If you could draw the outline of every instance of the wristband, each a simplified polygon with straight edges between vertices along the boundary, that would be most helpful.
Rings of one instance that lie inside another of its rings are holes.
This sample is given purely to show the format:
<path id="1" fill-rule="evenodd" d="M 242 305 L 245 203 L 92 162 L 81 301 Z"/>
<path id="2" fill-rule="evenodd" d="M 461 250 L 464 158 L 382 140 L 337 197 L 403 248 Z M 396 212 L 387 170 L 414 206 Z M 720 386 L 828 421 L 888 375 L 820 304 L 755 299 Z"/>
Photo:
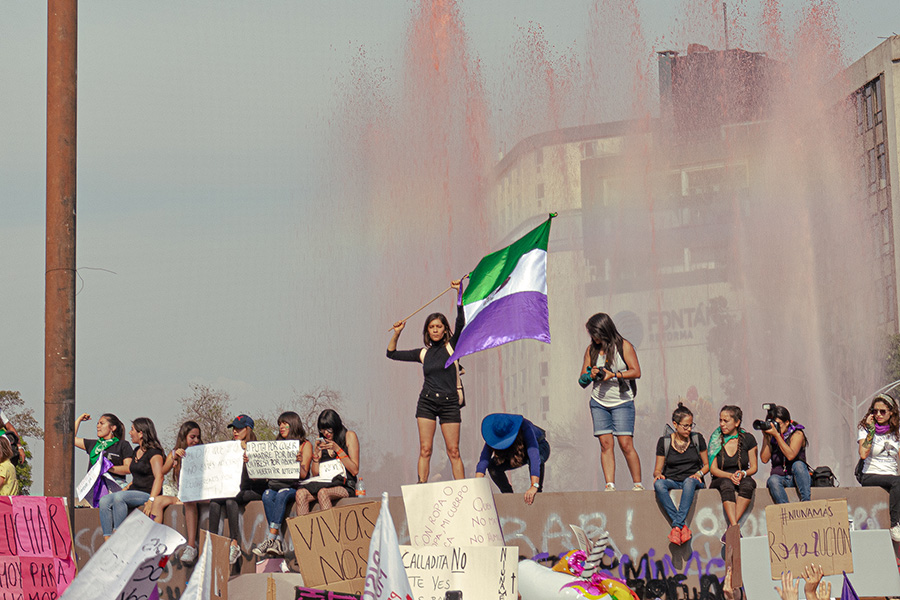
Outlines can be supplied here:
<path id="1" fill-rule="evenodd" d="M 531 486 L 531 488 L 536 488 L 534 489 L 540 490 L 540 485 L 536 483 L 532 483 Z"/>

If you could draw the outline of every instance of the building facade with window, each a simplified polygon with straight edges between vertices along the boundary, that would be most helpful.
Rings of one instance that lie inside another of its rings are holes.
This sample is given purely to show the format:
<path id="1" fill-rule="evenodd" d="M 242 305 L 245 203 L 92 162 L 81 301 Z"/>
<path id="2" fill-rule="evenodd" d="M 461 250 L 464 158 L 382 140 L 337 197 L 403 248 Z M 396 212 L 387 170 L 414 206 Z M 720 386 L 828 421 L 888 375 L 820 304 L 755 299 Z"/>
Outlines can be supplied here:
<path id="1" fill-rule="evenodd" d="M 481 389 L 494 390 L 487 412 L 515 412 L 548 426 L 554 439 L 554 461 L 581 461 L 589 475 L 582 481 L 553 485 L 554 470 L 547 471 L 551 489 L 600 489 L 598 450 L 592 438 L 587 393 L 576 382 L 589 339 L 583 325 L 593 312 L 609 312 L 625 337 L 635 343 L 644 373 L 638 384 L 638 421 L 663 425 L 677 402 L 685 402 L 711 432 L 728 391 L 741 385 L 728 365 L 735 361 L 733 342 L 743 311 L 736 231 L 749 202 L 764 191 L 767 129 L 772 126 L 767 81 L 781 66 L 764 55 L 741 50 L 713 51 L 693 45 L 685 55 L 669 52 L 659 54 L 661 117 L 648 123 L 614 122 L 544 132 L 520 141 L 497 164 L 488 220 L 497 248 L 510 243 L 545 219 L 549 211 L 559 212 L 551 230 L 548 278 L 552 344 L 524 340 L 485 354 L 474 373 Z M 879 266 L 880 288 L 884 290 L 880 323 L 885 332 L 897 333 L 897 256 L 893 233 L 900 224 L 890 191 L 898 186 L 897 148 L 900 125 L 900 38 L 894 37 L 874 49 L 835 80 L 835 103 L 849 97 L 857 109 L 856 157 L 869 185 L 857 200 L 866 203 L 874 231 L 872 252 Z M 635 439 L 648 480 L 658 431 Z M 620 484 L 628 479 L 619 459 Z"/>

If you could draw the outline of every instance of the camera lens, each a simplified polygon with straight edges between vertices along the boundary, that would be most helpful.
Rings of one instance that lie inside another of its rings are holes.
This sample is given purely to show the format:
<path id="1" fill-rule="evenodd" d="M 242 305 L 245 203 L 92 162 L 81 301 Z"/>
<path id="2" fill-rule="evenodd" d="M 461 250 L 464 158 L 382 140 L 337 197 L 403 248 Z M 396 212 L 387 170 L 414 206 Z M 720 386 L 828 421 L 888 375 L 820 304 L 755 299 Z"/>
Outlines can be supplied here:
<path id="1" fill-rule="evenodd" d="M 758 419 L 753 421 L 752 426 L 755 430 L 763 431 L 768 429 L 768 425 L 766 421 Z"/>

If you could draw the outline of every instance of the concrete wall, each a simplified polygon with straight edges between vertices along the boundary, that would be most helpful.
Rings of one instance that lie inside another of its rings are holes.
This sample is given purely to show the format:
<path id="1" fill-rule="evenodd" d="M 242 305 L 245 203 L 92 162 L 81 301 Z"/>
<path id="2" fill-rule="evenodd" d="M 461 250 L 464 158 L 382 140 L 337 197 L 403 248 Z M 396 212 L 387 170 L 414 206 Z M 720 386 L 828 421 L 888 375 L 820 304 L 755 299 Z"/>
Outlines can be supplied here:
<path id="1" fill-rule="evenodd" d="M 611 560 L 606 566 L 618 576 L 630 580 L 641 596 L 651 597 L 654 586 L 669 585 L 672 589 L 670 600 L 686 600 L 686 596 L 701 599 L 722 598 L 713 582 L 723 576 L 722 545 L 719 540 L 726 528 L 718 492 L 703 489 L 698 494 L 689 522 L 695 538 L 681 546 L 670 545 L 666 537 L 670 528 L 651 491 L 540 493 L 532 506 L 525 505 L 522 494 L 494 495 L 507 546 L 518 546 L 520 555 L 529 558 L 544 552 L 557 555 L 575 548 L 576 542 L 568 524 L 580 525 L 592 538 L 602 530 L 608 530 L 616 546 L 624 555 L 620 561 Z M 882 488 L 813 488 L 813 499 L 847 498 L 850 515 L 857 529 L 889 528 L 888 495 Z M 83 566 L 103 542 L 97 510 L 76 508 L 74 534 L 79 567 Z M 243 554 L 241 573 L 253 573 L 255 569 L 251 548 L 263 539 L 267 527 L 261 503 L 256 501 L 248 506 L 243 516 Z M 175 600 L 179 598 L 191 571 L 173 559 L 159 583 L 162 600 Z M 755 499 L 742 525 L 743 535 L 748 536 L 765 535 L 765 507 L 772 503 L 764 489 Z M 401 545 L 410 543 L 402 497 L 393 497 L 389 502 Z M 172 506 L 164 514 L 164 523 L 184 533 L 182 506 Z M 206 523 L 205 511 L 201 511 L 201 525 Z M 688 586 L 683 593 L 677 591 L 676 586 Z M 348 498 L 345 503 L 363 501 Z"/>

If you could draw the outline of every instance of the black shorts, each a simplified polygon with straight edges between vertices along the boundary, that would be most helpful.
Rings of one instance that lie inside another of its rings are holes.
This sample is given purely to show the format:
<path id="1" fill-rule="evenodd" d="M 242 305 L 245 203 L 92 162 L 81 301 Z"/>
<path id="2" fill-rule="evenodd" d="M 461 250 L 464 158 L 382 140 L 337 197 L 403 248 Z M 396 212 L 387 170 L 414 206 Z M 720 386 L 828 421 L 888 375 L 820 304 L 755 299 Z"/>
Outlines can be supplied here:
<path id="1" fill-rule="evenodd" d="M 416 417 L 434 420 L 440 419 L 441 424 L 448 423 L 461 423 L 461 414 L 458 396 L 455 394 L 448 394 L 424 391 L 420 394 L 417 405 Z"/>

